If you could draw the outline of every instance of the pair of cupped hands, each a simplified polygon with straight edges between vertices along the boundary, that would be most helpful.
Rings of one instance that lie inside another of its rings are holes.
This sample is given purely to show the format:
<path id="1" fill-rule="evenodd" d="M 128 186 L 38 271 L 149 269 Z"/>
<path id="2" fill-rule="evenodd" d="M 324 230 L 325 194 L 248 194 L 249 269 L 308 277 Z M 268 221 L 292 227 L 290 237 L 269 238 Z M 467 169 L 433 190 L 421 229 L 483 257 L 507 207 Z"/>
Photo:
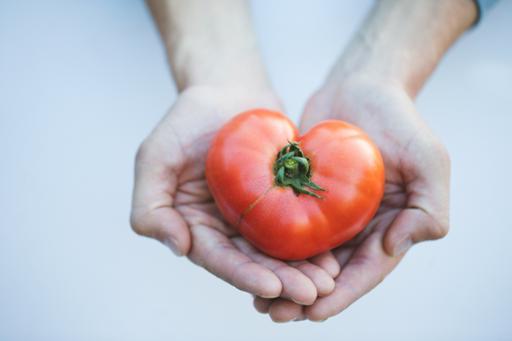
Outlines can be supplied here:
<path id="1" fill-rule="evenodd" d="M 263 254 L 252 246 L 223 220 L 208 189 L 205 176 L 205 161 L 209 146 L 217 131 L 236 114 L 254 108 L 265 108 L 278 111 L 284 111 L 273 90 L 231 85 L 227 86 L 199 85 L 183 90 L 168 113 L 141 145 L 136 157 L 135 184 L 131 220 L 132 228 L 139 234 L 157 239 L 179 255 L 185 255 L 193 262 L 241 290 L 254 295 L 254 306 L 260 313 L 268 313 L 275 322 L 307 319 L 319 322 L 337 314 L 379 284 L 394 268 L 413 244 L 442 237 L 448 232 L 448 201 L 450 162 L 446 149 L 425 123 L 417 112 L 412 98 L 401 84 L 363 77 L 355 77 L 341 81 L 329 81 L 308 100 L 298 127 L 303 133 L 318 122 L 327 119 L 340 119 L 356 125 L 366 131 L 381 151 L 385 165 L 386 177 L 384 197 L 376 214 L 366 228 L 353 240 L 335 249 L 303 261 L 282 261 Z"/>

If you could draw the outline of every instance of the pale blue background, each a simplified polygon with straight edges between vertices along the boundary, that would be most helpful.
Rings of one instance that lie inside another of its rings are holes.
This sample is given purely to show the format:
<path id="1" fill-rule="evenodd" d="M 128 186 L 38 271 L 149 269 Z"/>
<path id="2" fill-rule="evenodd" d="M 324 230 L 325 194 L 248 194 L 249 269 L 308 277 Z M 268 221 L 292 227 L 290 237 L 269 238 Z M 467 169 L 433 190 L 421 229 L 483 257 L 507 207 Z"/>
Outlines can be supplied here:
<path id="1" fill-rule="evenodd" d="M 175 256 L 156 242 L 133 235 L 128 225 L 134 151 L 175 98 L 160 42 L 142 1 L 15 1 L 0 3 L 0 340 L 272 340 L 510 340 L 512 336 L 511 312 L 512 300 L 512 203 L 512 132 L 512 1 L 501 1 L 476 29 L 466 34 L 449 53 L 418 99 L 418 108 L 447 145 L 453 160 L 452 207 L 452 231 L 446 239 L 414 248 L 399 267 L 378 288 L 337 317 L 322 323 L 292 323 L 278 326 L 253 310 L 249 295 L 236 290 L 201 269 Z M 266 1 L 254 1 L 255 20 L 265 58 L 276 86 L 295 120 L 307 96 L 320 84 L 330 66 L 370 5 L 370 1 Z"/>

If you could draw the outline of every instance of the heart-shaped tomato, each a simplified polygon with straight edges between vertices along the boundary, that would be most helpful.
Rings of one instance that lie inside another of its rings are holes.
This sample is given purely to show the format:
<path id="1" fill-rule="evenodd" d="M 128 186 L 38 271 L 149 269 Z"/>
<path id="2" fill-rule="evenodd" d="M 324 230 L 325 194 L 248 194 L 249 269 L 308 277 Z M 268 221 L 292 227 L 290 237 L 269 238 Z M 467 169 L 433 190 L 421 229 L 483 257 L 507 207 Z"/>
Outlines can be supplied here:
<path id="1" fill-rule="evenodd" d="M 206 166 L 206 173 L 208 185 L 218 207 L 228 223 L 237 229 L 250 242 L 268 255 L 285 260 L 305 259 L 338 246 L 351 239 L 365 227 L 376 212 L 384 192 L 384 165 L 379 151 L 366 134 L 357 127 L 342 121 L 331 120 L 321 122 L 302 136 L 298 136 L 297 130 L 292 122 L 282 114 L 262 109 L 257 109 L 240 114 L 227 123 L 217 134 L 209 151 Z"/>

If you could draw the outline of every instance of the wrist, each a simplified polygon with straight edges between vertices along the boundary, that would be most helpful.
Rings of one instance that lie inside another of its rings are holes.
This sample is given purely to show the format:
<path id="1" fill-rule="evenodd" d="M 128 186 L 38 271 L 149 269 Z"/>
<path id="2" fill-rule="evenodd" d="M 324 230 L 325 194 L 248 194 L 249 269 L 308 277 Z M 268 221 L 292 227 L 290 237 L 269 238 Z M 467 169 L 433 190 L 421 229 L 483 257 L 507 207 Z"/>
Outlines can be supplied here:
<path id="1" fill-rule="evenodd" d="M 401 65 L 399 68 L 392 65 L 399 62 L 391 55 L 385 56 L 383 53 L 377 56 L 373 50 L 366 46 L 355 46 L 354 43 L 349 52 L 341 56 L 332 69 L 324 85 L 324 88 L 340 91 L 348 87 L 357 86 L 364 84 L 370 87 L 376 87 L 387 86 L 402 89 L 407 92 L 409 72 L 406 65 Z"/>
<path id="2" fill-rule="evenodd" d="M 166 47 L 169 60 L 177 86 L 180 91 L 187 87 L 212 85 L 217 86 L 247 86 L 253 88 L 269 87 L 269 82 L 257 46 L 257 40 L 252 28 L 249 3 L 244 0 L 219 0 L 213 1 L 191 0 L 169 0 L 165 1 L 147 0 Z"/>
<path id="3" fill-rule="evenodd" d="M 328 82 L 338 81 L 353 77 L 360 74 L 365 78 L 375 79 L 402 86 L 414 98 L 426 80 L 432 72 L 443 55 L 451 45 L 473 22 L 476 16 L 476 7 L 472 0 L 420 0 L 416 1 L 402 0 L 382 0 L 377 3 L 333 69 Z"/>
<path id="4" fill-rule="evenodd" d="M 231 117 L 235 114 L 255 108 L 264 108 L 276 111 L 282 111 L 282 106 L 279 98 L 271 88 L 249 88 L 237 85 L 193 85 L 183 88 L 178 97 L 190 103 L 197 103 L 199 108 L 210 108 L 215 115 L 219 117 Z M 194 112 L 189 113 L 194 116 Z"/>
<path id="5" fill-rule="evenodd" d="M 218 46 L 214 49 L 210 49 L 206 44 L 193 46 L 185 42 L 182 44 L 175 44 L 173 49 L 169 49 L 168 53 L 173 74 L 179 91 L 189 87 L 205 86 L 226 87 L 231 88 L 238 87 L 252 89 L 256 91 L 270 89 L 271 84 L 260 56 L 256 47 L 243 47 L 237 48 L 232 46 L 224 49 Z"/>

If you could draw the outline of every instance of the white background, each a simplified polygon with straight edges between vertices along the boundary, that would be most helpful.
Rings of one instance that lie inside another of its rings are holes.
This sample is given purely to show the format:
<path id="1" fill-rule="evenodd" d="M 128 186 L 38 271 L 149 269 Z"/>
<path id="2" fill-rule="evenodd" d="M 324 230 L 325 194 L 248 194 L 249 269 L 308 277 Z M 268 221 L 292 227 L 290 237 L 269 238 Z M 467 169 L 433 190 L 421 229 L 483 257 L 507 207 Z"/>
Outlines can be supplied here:
<path id="1" fill-rule="evenodd" d="M 511 176 L 512 172 L 512 1 L 501 1 L 477 28 L 467 33 L 448 54 L 417 100 L 419 109 L 450 150 L 453 163 L 451 212 L 452 229 L 447 239 L 415 247 L 396 270 L 379 287 L 338 316 L 323 323 L 293 323 L 278 325 L 253 310 L 250 297 L 181 258 L 176 258 L 159 243 L 133 235 L 128 224 L 134 154 L 137 146 L 176 98 L 160 42 L 144 4 L 138 1 L 17 1 L 1 1 L 0 10 L 0 340 L 290 340 L 511 340 L 512 270 Z M 331 65 L 370 6 L 370 1 L 266 1 L 253 1 L 256 28 L 271 76 L 292 117 L 296 120 L 305 100 L 321 83 Z"/>

